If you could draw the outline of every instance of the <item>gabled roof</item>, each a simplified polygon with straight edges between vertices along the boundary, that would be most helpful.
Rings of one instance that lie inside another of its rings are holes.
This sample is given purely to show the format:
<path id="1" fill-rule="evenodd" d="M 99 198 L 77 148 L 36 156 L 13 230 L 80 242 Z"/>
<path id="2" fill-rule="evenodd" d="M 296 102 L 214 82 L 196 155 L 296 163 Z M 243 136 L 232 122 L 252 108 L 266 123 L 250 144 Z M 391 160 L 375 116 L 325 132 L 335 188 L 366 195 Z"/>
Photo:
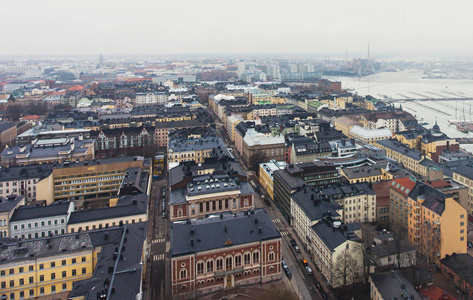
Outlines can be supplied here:
<path id="1" fill-rule="evenodd" d="M 410 177 L 406 177 L 404 178 L 394 179 L 391 183 L 391 188 L 405 195 L 405 196 L 409 196 L 409 195 L 414 188 L 416 184 L 416 180 Z"/>

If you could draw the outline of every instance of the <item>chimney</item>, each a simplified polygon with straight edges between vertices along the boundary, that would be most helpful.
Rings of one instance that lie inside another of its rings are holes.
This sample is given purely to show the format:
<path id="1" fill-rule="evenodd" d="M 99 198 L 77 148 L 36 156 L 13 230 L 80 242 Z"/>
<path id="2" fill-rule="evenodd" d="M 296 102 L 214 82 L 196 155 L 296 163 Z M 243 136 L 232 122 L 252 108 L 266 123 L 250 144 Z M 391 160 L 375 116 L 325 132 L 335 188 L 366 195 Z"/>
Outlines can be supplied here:
<path id="1" fill-rule="evenodd" d="M 448 153 L 449 151 L 449 147 L 450 149 L 449 145 L 450 147 L 450 141 L 447 141 L 446 144 L 446 149 Z"/>

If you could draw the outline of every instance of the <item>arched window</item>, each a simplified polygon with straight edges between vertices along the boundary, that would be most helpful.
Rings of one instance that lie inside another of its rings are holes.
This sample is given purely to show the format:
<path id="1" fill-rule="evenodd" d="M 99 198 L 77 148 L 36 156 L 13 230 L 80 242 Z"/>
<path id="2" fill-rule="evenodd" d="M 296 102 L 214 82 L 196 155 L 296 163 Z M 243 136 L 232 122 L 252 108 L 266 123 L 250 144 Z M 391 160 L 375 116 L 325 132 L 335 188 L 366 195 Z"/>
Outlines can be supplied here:
<path id="1" fill-rule="evenodd" d="M 244 261 L 245 265 L 247 265 L 251 263 L 251 254 L 248 252 L 244 254 Z"/>
<path id="2" fill-rule="evenodd" d="M 184 283 L 181 287 L 181 290 L 185 290 L 186 289 L 186 285 Z"/>
<path id="3" fill-rule="evenodd" d="M 12 293 L 10 295 L 10 300 L 14 300 L 15 299 L 15 295 L 16 294 Z"/>
<path id="4" fill-rule="evenodd" d="M 275 253 L 271 251 L 270 253 L 269 251 L 268 257 L 268 261 L 273 261 L 275 258 Z"/>
<path id="5" fill-rule="evenodd" d="M 217 257 L 216 264 L 216 270 L 218 271 L 223 269 L 223 258 L 219 257 L 218 259 Z"/>
<path id="6" fill-rule="evenodd" d="M 242 262 L 242 258 L 241 254 L 236 254 L 234 260 L 235 258 L 235 267 L 237 267 L 241 266 Z"/>
<path id="7" fill-rule="evenodd" d="M 207 272 L 213 272 L 214 267 L 214 263 L 213 260 L 208 260 L 207 263 Z"/>
<path id="8" fill-rule="evenodd" d="M 32 289 L 29 290 L 29 295 L 30 297 L 34 297 L 34 290 Z"/>
<path id="9" fill-rule="evenodd" d="M 233 260 L 231 256 L 227 256 L 229 257 L 226 257 L 226 269 L 227 271 L 232 270 L 233 266 L 232 267 L 233 263 Z"/>
<path id="10" fill-rule="evenodd" d="M 20 299 L 24 299 L 25 296 L 24 291 L 20 291 L 19 296 Z"/>
<path id="11" fill-rule="evenodd" d="M 187 277 L 187 271 L 184 267 L 184 269 L 181 269 L 180 272 L 180 279 L 188 278 Z"/>
<path id="12" fill-rule="evenodd" d="M 259 253 L 260 252 L 257 251 L 253 252 L 253 263 L 259 263 Z"/>
<path id="13" fill-rule="evenodd" d="M 204 272 L 204 263 L 203 261 L 199 261 L 197 264 L 197 274 L 203 274 Z"/>

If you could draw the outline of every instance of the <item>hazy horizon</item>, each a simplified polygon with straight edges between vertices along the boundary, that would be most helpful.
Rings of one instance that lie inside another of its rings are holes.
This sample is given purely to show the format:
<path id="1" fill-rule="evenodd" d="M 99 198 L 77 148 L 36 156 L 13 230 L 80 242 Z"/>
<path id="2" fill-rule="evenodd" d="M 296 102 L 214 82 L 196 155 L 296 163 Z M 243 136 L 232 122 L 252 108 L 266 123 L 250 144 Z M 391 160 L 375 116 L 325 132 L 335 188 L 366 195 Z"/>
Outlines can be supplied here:
<path id="1" fill-rule="evenodd" d="M 25 0 L 3 2 L 0 14 L 0 24 L 4 30 L 0 52 L 1 57 L 37 56 L 116 55 L 138 56 L 217 55 L 224 56 L 267 55 L 271 56 L 284 55 L 319 57 L 326 56 L 344 58 L 347 50 L 349 58 L 367 56 L 369 42 L 371 57 L 388 59 L 393 57 L 408 58 L 417 57 L 450 60 L 473 60 L 473 54 L 468 50 L 473 49 L 473 22 L 467 9 L 462 9 L 459 0 L 447 5 L 437 5 L 431 2 L 402 0 L 388 3 L 368 0 L 321 3 L 305 1 L 274 1 L 267 3 L 244 0 L 237 3 L 225 3 L 215 0 L 168 2 L 137 0 L 133 1 L 115 0 L 68 2 L 53 0 L 36 1 Z"/>

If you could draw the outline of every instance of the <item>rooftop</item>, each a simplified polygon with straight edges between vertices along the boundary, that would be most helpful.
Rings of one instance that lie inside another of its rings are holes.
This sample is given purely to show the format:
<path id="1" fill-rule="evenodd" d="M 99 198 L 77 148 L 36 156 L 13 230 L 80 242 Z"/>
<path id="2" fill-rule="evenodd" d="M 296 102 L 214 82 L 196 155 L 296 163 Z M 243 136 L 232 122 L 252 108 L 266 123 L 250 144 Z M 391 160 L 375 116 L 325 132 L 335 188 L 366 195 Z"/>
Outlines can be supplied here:
<path id="1" fill-rule="evenodd" d="M 46 218 L 56 216 L 67 215 L 70 210 L 73 210 L 74 206 L 73 202 L 56 202 L 52 204 L 47 206 L 21 206 L 17 208 L 11 217 L 10 222 L 18 222 L 28 220 Z"/>
<path id="2" fill-rule="evenodd" d="M 422 299 L 420 296 L 406 278 L 399 272 L 395 271 L 396 272 L 392 272 L 378 273 L 370 274 L 371 279 L 378 290 L 381 294 L 383 299 L 410 299 L 408 300 Z"/>
<path id="3" fill-rule="evenodd" d="M 281 236 L 271 219 L 263 209 L 257 209 L 246 212 L 242 212 L 234 214 L 229 213 L 225 214 L 212 215 L 204 219 L 174 222 L 171 225 L 171 256 L 174 257 L 216 249 L 224 248 L 228 246 L 243 245 L 255 242 L 274 239 L 280 239 Z"/>
<path id="4" fill-rule="evenodd" d="M 417 150 L 412 149 L 401 143 L 395 139 L 385 139 L 383 140 L 377 141 L 377 145 L 378 144 L 394 151 L 401 154 L 409 157 L 417 161 L 421 161 L 422 157 L 421 153 Z"/>

